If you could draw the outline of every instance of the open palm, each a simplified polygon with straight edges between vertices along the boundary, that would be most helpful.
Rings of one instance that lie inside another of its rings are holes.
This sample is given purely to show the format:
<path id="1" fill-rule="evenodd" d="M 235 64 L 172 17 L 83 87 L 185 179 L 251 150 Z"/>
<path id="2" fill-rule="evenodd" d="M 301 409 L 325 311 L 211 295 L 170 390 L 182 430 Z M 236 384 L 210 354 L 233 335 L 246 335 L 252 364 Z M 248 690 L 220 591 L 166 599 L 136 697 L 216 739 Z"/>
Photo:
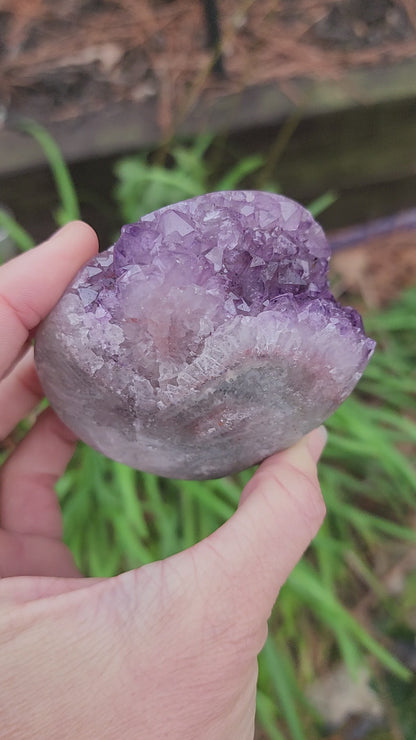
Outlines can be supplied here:
<path id="1" fill-rule="evenodd" d="M 316 532 L 325 514 L 316 474 L 316 463 L 324 443 L 324 433 L 316 430 L 290 450 L 278 454 L 263 463 L 244 490 L 238 510 L 225 525 L 197 545 L 166 560 L 108 579 L 82 579 L 62 538 L 62 521 L 54 486 L 73 453 L 76 439 L 49 408 L 40 415 L 28 434 L 8 458 L 0 473 L 0 642 L 1 647 L 0 710 L 3 737 L 12 738 L 130 738 L 140 740 L 249 740 L 253 737 L 258 653 L 267 635 L 267 619 L 282 584 Z M 76 222 L 57 233 L 49 242 L 5 265 L 0 271 L 0 393 L 0 439 L 5 439 L 18 423 L 43 397 L 28 341 L 41 320 L 49 312 L 79 268 L 98 249 L 95 234 L 87 225 Z"/>

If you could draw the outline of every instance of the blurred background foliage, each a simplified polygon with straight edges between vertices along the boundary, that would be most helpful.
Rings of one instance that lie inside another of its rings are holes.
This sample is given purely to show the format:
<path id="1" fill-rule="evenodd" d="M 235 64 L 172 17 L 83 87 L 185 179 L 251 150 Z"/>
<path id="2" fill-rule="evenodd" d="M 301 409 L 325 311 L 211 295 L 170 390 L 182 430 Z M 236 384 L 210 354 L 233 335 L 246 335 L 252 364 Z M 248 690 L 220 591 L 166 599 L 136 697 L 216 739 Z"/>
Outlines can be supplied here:
<path id="1" fill-rule="evenodd" d="M 366 331 L 378 341 L 376 353 L 354 393 L 328 421 L 329 441 L 318 470 L 329 514 L 320 532 L 284 587 L 270 622 L 270 634 L 259 660 L 257 736 L 265 740 L 314 740 L 322 737 L 343 738 L 400 738 L 411 740 L 416 736 L 416 720 L 414 711 L 416 599 L 414 567 L 416 548 L 416 347 L 416 288 L 412 288 L 384 310 L 365 310 Z M 109 576 L 173 554 L 211 533 L 235 511 L 242 487 L 253 472 L 206 482 L 168 480 L 129 469 L 80 444 L 69 468 L 57 487 L 64 515 L 64 536 L 84 574 L 94 576 Z M 167 204 L 212 190 L 254 187 L 279 192 L 279 183 L 270 179 L 267 157 L 252 152 L 225 171 L 216 164 L 215 139 L 205 134 L 189 142 L 174 142 L 158 151 L 123 157 L 115 166 L 114 208 L 118 209 L 120 223 L 137 220 L 141 215 Z M 351 686 L 365 668 L 365 690 L 371 692 L 382 711 L 359 710 L 339 731 L 320 710 L 319 695 L 329 698 L 318 682 L 342 668 Z M 79 216 L 80 209 L 68 170 L 53 139 L 38 125 L 27 121 L 24 128 L 41 144 L 55 179 L 60 204 L 54 218 L 59 225 Z M 0 223 L 21 250 L 31 248 L 34 239 L 8 213 L 0 210 Z M 309 205 L 317 217 L 337 197 L 331 191 Z"/>

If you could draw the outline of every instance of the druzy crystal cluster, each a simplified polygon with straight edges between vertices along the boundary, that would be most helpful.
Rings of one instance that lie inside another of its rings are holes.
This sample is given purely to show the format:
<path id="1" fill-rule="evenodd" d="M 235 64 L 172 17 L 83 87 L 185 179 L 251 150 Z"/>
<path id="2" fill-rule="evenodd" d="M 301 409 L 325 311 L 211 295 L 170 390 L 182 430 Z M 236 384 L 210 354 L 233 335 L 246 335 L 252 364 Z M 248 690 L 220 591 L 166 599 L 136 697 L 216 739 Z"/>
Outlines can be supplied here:
<path id="1" fill-rule="evenodd" d="M 330 293 L 327 276 L 330 249 L 322 229 L 302 206 L 284 196 L 254 191 L 233 191 L 207 194 L 160 209 L 123 228 L 118 243 L 86 264 L 38 331 L 36 346 L 36 365 L 46 394 L 59 416 L 81 439 L 110 457 L 146 471 L 172 477 L 202 479 L 225 475 L 245 468 L 286 447 L 326 419 L 350 393 L 360 377 L 374 348 L 374 342 L 366 337 L 357 311 L 339 306 Z"/>

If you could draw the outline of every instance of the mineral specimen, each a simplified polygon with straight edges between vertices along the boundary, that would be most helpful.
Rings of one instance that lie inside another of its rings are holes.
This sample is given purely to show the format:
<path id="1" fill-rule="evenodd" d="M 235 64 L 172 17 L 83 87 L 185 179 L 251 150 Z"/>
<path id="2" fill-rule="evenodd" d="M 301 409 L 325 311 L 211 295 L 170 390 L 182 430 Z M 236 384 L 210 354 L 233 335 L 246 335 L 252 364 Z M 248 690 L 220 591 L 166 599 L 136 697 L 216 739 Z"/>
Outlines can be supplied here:
<path id="1" fill-rule="evenodd" d="M 330 293 L 327 277 L 329 247 L 322 229 L 302 206 L 284 196 L 254 191 L 233 191 L 207 194 L 160 209 L 123 228 L 118 243 L 86 264 L 37 332 L 35 361 L 46 394 L 59 416 L 81 439 L 110 457 L 134 467 L 168 477 L 202 479 L 222 476 L 245 468 L 286 447 L 327 418 L 352 391 L 373 352 L 374 342 L 365 336 L 360 317 L 354 309 L 340 307 Z"/>

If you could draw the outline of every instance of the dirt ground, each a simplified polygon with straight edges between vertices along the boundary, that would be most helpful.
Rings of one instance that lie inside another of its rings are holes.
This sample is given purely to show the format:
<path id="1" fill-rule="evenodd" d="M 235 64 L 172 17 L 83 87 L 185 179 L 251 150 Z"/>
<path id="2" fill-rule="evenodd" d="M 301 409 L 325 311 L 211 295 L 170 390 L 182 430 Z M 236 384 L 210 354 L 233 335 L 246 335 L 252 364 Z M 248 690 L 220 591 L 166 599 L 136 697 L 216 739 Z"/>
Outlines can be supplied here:
<path id="1" fill-rule="evenodd" d="M 359 297 L 359 306 L 361 310 L 381 308 L 385 307 L 399 297 L 402 291 L 416 285 L 416 230 L 393 231 L 386 235 L 374 237 L 351 248 L 334 253 L 331 260 L 331 269 L 332 279 L 335 295 L 345 303 L 347 298 Z"/>
<path id="2" fill-rule="evenodd" d="M 204 0 L 26 0 L 0 0 L 0 98 L 3 116 L 18 114 L 28 115 L 44 123 L 69 119 L 91 112 L 96 112 L 120 101 L 141 101 L 153 96 L 157 99 L 158 122 L 163 130 L 171 130 L 179 113 L 195 105 L 200 96 L 222 96 L 252 85 L 278 80 L 286 95 L 291 96 L 291 80 L 300 77 L 341 79 L 345 69 L 355 66 L 387 64 L 416 55 L 416 5 L 414 0 L 340 0 L 217 0 L 221 38 L 220 51 L 208 47 L 208 40 L 215 30 L 207 24 Z"/>

